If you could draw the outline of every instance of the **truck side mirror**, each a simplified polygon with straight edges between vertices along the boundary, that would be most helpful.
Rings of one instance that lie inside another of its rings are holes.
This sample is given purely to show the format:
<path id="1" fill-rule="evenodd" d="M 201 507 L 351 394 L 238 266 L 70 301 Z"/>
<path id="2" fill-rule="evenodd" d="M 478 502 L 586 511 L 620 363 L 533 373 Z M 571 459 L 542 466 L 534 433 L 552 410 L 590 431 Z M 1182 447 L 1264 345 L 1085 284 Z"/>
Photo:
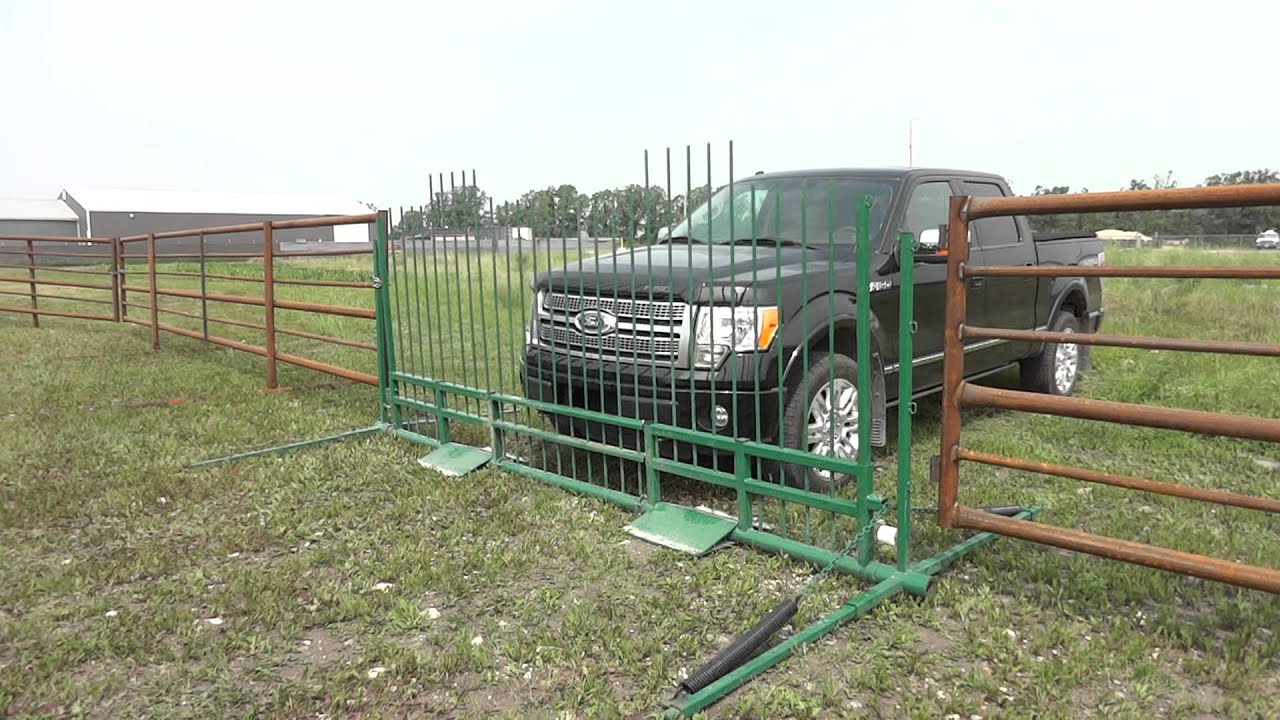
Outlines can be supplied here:
<path id="1" fill-rule="evenodd" d="M 927 228 L 921 231 L 916 245 L 915 256 L 916 262 L 931 264 L 943 264 L 947 262 L 948 252 L 945 242 L 948 233 L 946 224 L 931 228 Z"/>
<path id="2" fill-rule="evenodd" d="M 941 233 L 940 228 L 928 228 L 921 231 L 918 240 L 918 252 L 932 253 L 936 252 L 940 244 Z"/>

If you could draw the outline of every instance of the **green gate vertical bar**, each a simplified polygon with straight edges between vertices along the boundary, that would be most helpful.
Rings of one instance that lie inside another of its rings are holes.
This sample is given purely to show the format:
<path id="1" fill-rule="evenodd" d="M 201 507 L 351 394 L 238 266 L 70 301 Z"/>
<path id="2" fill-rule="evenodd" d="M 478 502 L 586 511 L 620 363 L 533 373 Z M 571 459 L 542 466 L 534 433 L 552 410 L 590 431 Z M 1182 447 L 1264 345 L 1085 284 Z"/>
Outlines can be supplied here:
<path id="1" fill-rule="evenodd" d="M 390 374 L 395 373 L 395 366 L 393 334 L 390 330 L 389 294 L 390 276 L 389 278 L 387 214 L 386 210 L 377 212 L 376 235 L 374 247 L 374 272 L 377 278 L 375 290 L 375 323 L 378 349 L 381 360 L 378 365 L 379 378 L 380 416 L 382 422 L 390 422 L 397 428 L 401 426 L 399 406 L 394 402 L 395 393 Z"/>
<path id="2" fill-rule="evenodd" d="M 448 238 L 445 234 L 440 235 L 444 245 L 444 252 L 439 252 L 437 246 L 435 221 L 444 216 L 445 187 L 442 172 L 438 176 L 438 190 L 433 178 L 429 178 L 429 189 L 431 200 L 428 213 L 432 223 L 428 234 L 432 243 L 432 273 L 435 292 L 435 323 L 441 356 L 441 376 L 438 380 L 458 382 L 452 375 L 451 367 L 445 355 L 446 348 L 449 352 L 448 358 L 458 357 L 457 344 L 452 338 L 452 305 L 450 285 Z M 437 439 L 442 444 L 449 444 L 452 440 L 450 419 L 443 413 L 437 412 L 435 418 Z M 433 392 L 436 409 L 447 409 L 448 403 L 447 393 L 437 386 Z M 440 257 L 443 256 L 443 273 Z M 443 296 L 441 290 L 443 284 Z"/>
<path id="3" fill-rule="evenodd" d="M 492 392 L 511 392 L 512 390 L 506 387 L 504 380 L 505 376 L 503 338 L 508 329 L 503 328 L 500 309 L 501 295 L 499 288 L 498 263 L 498 232 L 494 210 L 493 200 L 489 197 L 487 218 L 489 229 L 493 234 L 490 257 L 493 283 L 493 329 L 495 337 L 495 355 L 497 362 L 496 374 L 497 386 L 488 388 Z M 493 430 L 496 436 L 493 448 L 494 459 L 501 460 L 506 458 L 505 446 L 500 430 L 495 426 Z M 504 420 L 504 405 L 495 401 L 491 406 L 491 417 L 496 421 Z M 479 242 L 480 233 L 478 231 L 477 236 Z M 473 170 L 473 186 L 475 184 Z M 486 357 L 490 356 L 486 349 Z M 488 323 L 486 318 L 482 323 Z"/>
<path id="4" fill-rule="evenodd" d="M 785 444 L 782 428 L 785 406 L 785 363 L 782 340 L 780 336 L 776 341 L 778 345 L 778 353 L 775 363 L 777 373 L 776 386 L 778 390 L 775 394 L 777 400 L 776 419 L 777 430 L 775 436 L 777 445 L 782 448 Z M 782 287 L 782 243 L 774 242 L 774 297 L 779 299 L 780 304 L 783 296 Z M 778 200 L 774 202 L 773 237 L 782 238 L 782 193 L 778 192 Z M 786 503 L 783 499 L 778 504 L 779 522 L 779 535 L 788 536 L 789 511 Z M 776 470 L 778 483 L 785 483 L 785 470 L 779 465 Z M 779 323 L 785 318 L 786 308 L 779 307 Z M 800 387 L 808 388 L 802 375 Z M 800 308 L 804 306 L 801 299 Z"/>
<path id="5" fill-rule="evenodd" d="M 757 182 L 751 181 L 750 187 L 751 219 L 750 223 L 751 243 L 751 285 L 757 306 L 760 298 L 759 258 L 759 232 L 757 216 L 760 210 L 757 200 Z M 753 355 L 754 365 L 752 375 L 753 384 L 752 393 L 754 405 L 754 440 L 758 443 L 765 442 L 763 430 L 761 393 L 761 362 L 766 349 L 757 347 L 757 351 Z M 746 518 L 745 525 L 743 520 L 744 514 L 740 507 L 739 514 L 739 528 L 750 528 L 754 522 L 755 510 L 755 497 L 749 495 L 745 504 Z M 762 463 L 754 455 L 748 458 L 750 464 L 748 468 L 749 477 L 764 480 L 766 475 L 761 470 Z M 761 498 L 761 518 L 765 513 L 765 499 Z M 780 304 L 780 299 L 776 294 L 773 298 L 773 304 Z M 773 343 L 781 342 L 774 337 Z"/>
<path id="6" fill-rule="evenodd" d="M 704 311 L 698 304 L 696 280 L 694 273 L 693 237 L 694 229 L 691 210 L 687 208 L 688 222 L 687 229 L 689 238 L 685 243 L 686 265 L 689 269 L 687 287 L 690 317 L 690 330 L 693 340 L 688 343 L 689 353 L 688 369 L 695 370 L 698 366 L 697 358 L 698 350 L 696 331 L 700 313 Z M 696 373 L 691 373 L 689 396 L 691 427 L 697 428 L 698 408 L 698 389 L 695 379 Z M 693 196 L 692 173 L 692 145 L 686 145 L 686 206 Z M 678 448 L 678 444 L 672 444 Z"/>
<path id="7" fill-rule="evenodd" d="M 665 151 L 666 161 L 667 232 L 667 286 L 674 289 L 674 251 L 672 235 L 676 222 L 672 200 L 672 187 L 671 150 L 668 146 Z M 678 359 L 680 352 L 678 348 L 676 355 L 672 360 L 671 372 L 669 373 L 670 387 L 670 399 L 674 408 L 679 396 L 676 379 L 682 369 Z M 681 337 L 686 348 L 693 348 L 697 341 L 691 337 Z M 688 350 L 688 365 L 692 368 L 695 351 Z M 684 201 L 686 218 L 690 213 L 687 194 Z M 672 294 L 670 299 L 674 304 L 678 299 L 678 294 Z M 689 324 L 689 333 L 693 332 L 693 323 Z M 687 231 L 691 231 L 693 227 L 686 227 Z M 694 383 L 690 381 L 691 389 Z M 686 245 L 691 241 L 686 240 Z"/>
<path id="8" fill-rule="evenodd" d="M 400 284 L 400 288 L 406 299 L 406 304 L 418 319 L 417 348 L 419 359 L 426 358 L 425 374 L 432 379 L 439 380 L 441 375 L 436 358 L 437 352 L 444 353 L 430 339 L 430 334 L 427 328 L 428 319 L 423 309 L 422 301 L 426 286 L 424 266 L 426 258 L 422 241 L 410 240 L 406 232 L 402 232 L 401 252 L 407 255 L 412 254 L 411 273 L 407 273 Z M 419 206 L 418 213 L 419 233 L 427 238 L 426 242 L 435 242 L 427 233 L 425 209 Z M 430 419 L 421 413 L 415 413 L 415 433 L 424 434 L 419 428 L 420 424 Z M 415 400 L 423 400 L 424 389 L 420 387 L 413 387 L 407 391 Z M 408 296 L 412 291 L 413 304 L 408 304 Z M 405 257 L 406 265 L 409 265 L 409 258 Z M 426 305 L 430 306 L 429 296 Z"/>
<path id="9" fill-rule="evenodd" d="M 751 497 L 744 482 L 750 475 L 747 457 L 739 443 L 734 456 L 734 465 L 739 523 L 739 527 L 747 529 L 751 528 L 752 510 Z M 735 441 L 740 442 L 742 436 L 739 424 L 739 406 L 740 391 L 738 377 L 741 372 L 739 354 L 735 348 L 731 348 L 727 361 L 730 377 L 730 419 L 729 428 Z M 734 165 L 734 144 L 731 139 L 728 144 L 728 179 L 727 187 L 729 195 L 729 262 L 731 268 L 737 269 L 736 246 L 738 229 L 736 219 Z M 743 305 L 736 298 L 731 298 L 731 313 L 738 313 Z M 730 288 L 736 288 L 741 280 L 735 275 L 730 278 Z M 753 293 L 751 301 L 754 306 L 759 304 Z M 758 316 L 752 316 L 758 328 Z"/>
<path id="10" fill-rule="evenodd" d="M 802 374 L 800 387 L 804 389 L 804 398 L 809 399 L 811 377 L 810 354 L 811 307 L 808 302 L 812 296 L 809 277 L 808 253 L 802 253 L 801 258 L 801 297 L 800 301 L 801 312 L 801 363 L 799 369 Z M 809 246 L 808 227 L 809 181 L 802 181 L 800 195 L 800 241 L 802 246 Z M 812 506 L 803 505 L 804 543 L 813 544 L 812 523 Z M 804 478 L 803 487 L 804 492 L 814 492 L 811 485 L 810 468 L 806 467 L 801 470 Z M 805 448 L 809 448 L 807 430 L 803 444 Z M 778 272 L 783 265 L 779 261 Z"/>
<path id="11" fill-rule="evenodd" d="M 905 571 L 910 563 L 912 526 L 911 503 L 911 453 L 913 402 L 913 382 L 914 334 L 917 328 L 914 317 L 914 236 L 910 233 L 902 233 L 899 237 L 900 274 L 899 279 L 899 302 L 898 403 L 897 422 L 898 436 L 897 459 L 898 463 L 897 512 L 898 531 L 896 536 L 897 566 L 900 571 Z"/>
<path id="12" fill-rule="evenodd" d="M 871 255 L 870 218 L 871 196 L 864 196 L 859 203 L 856 224 L 856 324 L 858 404 L 859 421 L 858 426 L 859 443 L 857 455 L 857 519 L 860 530 L 871 522 L 871 495 L 873 491 L 873 471 L 871 445 L 872 414 L 871 409 L 871 342 L 870 273 Z M 862 536 L 858 549 L 858 561 L 865 565 L 873 560 L 874 532 L 866 532 Z"/>
<path id="13" fill-rule="evenodd" d="M 835 272 L 836 253 L 835 242 L 836 218 L 833 183 L 828 180 L 825 184 L 826 193 L 827 265 L 825 296 L 827 301 L 827 340 L 829 351 L 827 355 L 828 377 L 833 384 L 836 377 L 834 366 L 837 347 L 836 339 Z M 830 527 L 831 531 L 830 549 L 834 551 L 844 544 L 839 538 L 838 518 L 831 517 Z M 835 429 L 836 411 L 829 414 L 830 422 L 829 448 L 832 456 L 840 456 L 836 446 Z M 832 482 L 826 490 L 827 494 L 836 494 L 837 489 L 834 481 L 837 475 L 834 471 L 830 473 Z M 829 393 L 830 400 L 838 405 L 842 400 L 834 394 L 834 385 Z"/>
<path id="14" fill-rule="evenodd" d="M 421 359 L 416 356 L 413 341 L 416 334 L 414 328 L 419 319 L 413 312 L 413 308 L 408 302 L 407 290 L 410 286 L 407 251 L 403 239 L 405 235 L 405 213 L 402 205 L 399 209 L 399 233 L 402 240 L 402 248 L 399 254 L 400 264 L 397 270 L 391 247 L 387 247 L 387 259 L 388 273 L 395 271 L 400 281 L 395 284 L 396 292 L 388 294 L 394 307 L 395 329 L 400 338 L 399 347 L 404 354 L 403 361 L 397 365 L 402 371 L 415 375 L 420 374 Z M 415 398 L 416 392 L 413 385 L 405 385 L 405 395 Z M 388 243 L 391 229 L 398 226 L 391 223 L 388 209 Z M 388 286 L 392 284 L 389 277 L 383 280 Z"/>

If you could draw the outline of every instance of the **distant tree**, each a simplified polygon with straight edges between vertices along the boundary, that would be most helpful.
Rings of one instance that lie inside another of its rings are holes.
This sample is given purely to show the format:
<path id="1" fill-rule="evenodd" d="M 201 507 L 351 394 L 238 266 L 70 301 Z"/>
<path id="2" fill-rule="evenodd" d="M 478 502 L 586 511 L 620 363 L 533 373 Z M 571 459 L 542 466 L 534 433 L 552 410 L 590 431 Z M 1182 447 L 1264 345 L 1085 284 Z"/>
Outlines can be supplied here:
<path id="1" fill-rule="evenodd" d="M 1078 224 L 1078 217 L 1074 215 L 1043 215 L 1041 216 L 1032 216 L 1030 220 L 1033 231 L 1050 233 L 1068 231 Z M 1037 185 L 1032 194 L 1036 196 L 1053 195 L 1061 195 L 1070 193 L 1070 188 L 1066 186 L 1058 186 L 1046 187 Z"/>
<path id="2" fill-rule="evenodd" d="M 412 208 L 404 211 L 399 220 L 390 231 L 390 237 L 393 239 L 402 239 L 418 235 L 423 232 L 425 219 L 423 212 Z"/>
<path id="3" fill-rule="evenodd" d="M 448 191 L 437 192 L 427 211 L 427 223 L 436 228 L 464 229 L 476 228 L 483 224 L 488 204 L 488 196 L 482 189 L 472 186 L 461 186 Z"/>
<path id="4" fill-rule="evenodd" d="M 1280 225 L 1280 209 L 1268 207 L 1255 207 L 1251 208 L 1220 208 L 1204 211 L 1200 215 L 1202 222 L 1202 232 L 1209 234 L 1243 234 L 1256 233 Z M 1203 184 L 1210 187 L 1228 185 L 1251 184 L 1268 184 L 1280 182 L 1280 173 L 1269 169 L 1239 171 L 1217 174 L 1206 178 Z"/>

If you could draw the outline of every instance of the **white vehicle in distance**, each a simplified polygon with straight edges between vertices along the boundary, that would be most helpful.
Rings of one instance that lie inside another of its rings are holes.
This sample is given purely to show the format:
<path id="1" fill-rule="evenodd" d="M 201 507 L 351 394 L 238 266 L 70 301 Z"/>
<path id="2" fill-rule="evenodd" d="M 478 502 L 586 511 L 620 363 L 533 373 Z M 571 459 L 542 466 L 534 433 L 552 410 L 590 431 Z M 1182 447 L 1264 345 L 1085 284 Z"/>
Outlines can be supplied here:
<path id="1" fill-rule="evenodd" d="M 1275 249 L 1280 248 L 1280 234 L 1274 229 L 1269 229 L 1258 236 L 1255 241 L 1257 249 Z"/>

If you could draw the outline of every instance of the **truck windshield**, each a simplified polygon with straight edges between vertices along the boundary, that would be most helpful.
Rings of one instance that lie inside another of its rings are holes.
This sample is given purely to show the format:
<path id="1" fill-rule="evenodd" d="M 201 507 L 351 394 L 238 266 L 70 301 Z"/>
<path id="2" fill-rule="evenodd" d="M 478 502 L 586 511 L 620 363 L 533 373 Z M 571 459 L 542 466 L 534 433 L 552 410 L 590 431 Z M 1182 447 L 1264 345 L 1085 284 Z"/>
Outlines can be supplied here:
<path id="1" fill-rule="evenodd" d="M 870 228 L 873 241 L 880 236 L 896 186 L 888 181 L 860 178 L 796 178 L 747 179 L 722 188 L 670 232 L 672 240 L 687 239 L 701 243 L 726 244 L 754 237 L 806 244 L 820 247 L 830 242 L 847 245 L 854 242 L 858 201 L 864 196 L 871 196 Z"/>

